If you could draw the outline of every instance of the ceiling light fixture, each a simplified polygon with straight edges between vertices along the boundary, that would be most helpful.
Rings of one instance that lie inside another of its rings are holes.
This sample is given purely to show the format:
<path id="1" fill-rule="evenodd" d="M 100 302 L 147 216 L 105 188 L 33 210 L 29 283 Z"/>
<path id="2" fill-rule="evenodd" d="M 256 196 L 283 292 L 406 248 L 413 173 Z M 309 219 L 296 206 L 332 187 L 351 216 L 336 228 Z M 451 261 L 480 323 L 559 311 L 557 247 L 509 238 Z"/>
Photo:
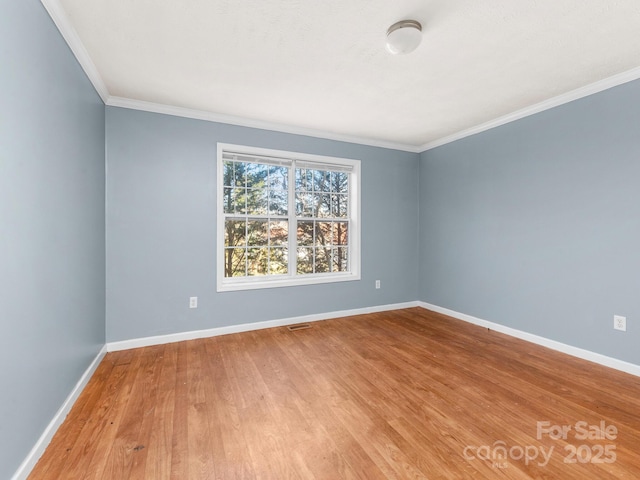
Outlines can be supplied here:
<path id="1" fill-rule="evenodd" d="M 392 54 L 397 55 L 410 53 L 418 47 L 422 38 L 422 26 L 418 21 L 412 20 L 402 20 L 392 25 L 387 31 L 387 38 L 386 49 Z"/>

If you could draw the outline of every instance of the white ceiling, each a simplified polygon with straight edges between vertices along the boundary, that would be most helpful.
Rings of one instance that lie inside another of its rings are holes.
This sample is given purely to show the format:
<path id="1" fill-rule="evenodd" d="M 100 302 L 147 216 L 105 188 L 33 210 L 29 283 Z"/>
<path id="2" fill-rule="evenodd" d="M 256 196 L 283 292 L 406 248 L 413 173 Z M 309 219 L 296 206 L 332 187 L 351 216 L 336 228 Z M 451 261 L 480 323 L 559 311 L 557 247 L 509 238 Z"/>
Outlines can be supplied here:
<path id="1" fill-rule="evenodd" d="M 640 0 L 135 0 L 42 0 L 108 104 L 119 104 L 159 111 L 188 112 L 211 118 L 337 138 L 359 139 L 366 143 L 394 145 L 417 151 L 606 87 L 590 85 L 618 74 L 614 84 L 640 77 Z M 423 43 L 414 53 L 394 57 L 384 50 L 386 28 L 397 21 L 411 18 L 423 23 Z"/>

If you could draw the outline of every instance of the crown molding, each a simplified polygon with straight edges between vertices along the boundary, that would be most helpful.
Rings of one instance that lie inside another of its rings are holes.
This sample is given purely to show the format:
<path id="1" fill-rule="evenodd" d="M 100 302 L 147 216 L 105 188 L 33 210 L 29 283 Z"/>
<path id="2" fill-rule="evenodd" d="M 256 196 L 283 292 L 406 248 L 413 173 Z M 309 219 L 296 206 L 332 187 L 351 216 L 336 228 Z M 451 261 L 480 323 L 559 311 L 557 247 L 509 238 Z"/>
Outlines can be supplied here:
<path id="1" fill-rule="evenodd" d="M 104 103 L 106 103 L 109 96 L 108 90 L 98 70 L 92 60 L 89 54 L 58 0 L 40 0 L 47 11 L 66 42 L 78 61 Z"/>
<path id="2" fill-rule="evenodd" d="M 536 104 L 508 114 L 459 132 L 421 145 L 418 149 L 422 152 L 456 141 L 529 116 L 600 92 L 635 80 L 640 79 L 640 66 L 633 69 L 593 83 L 585 86 L 557 96 Z"/>
<path id="3" fill-rule="evenodd" d="M 120 97 L 110 96 L 105 103 L 110 106 L 132 109 L 181 117 L 208 121 L 266 130 L 313 137 L 370 146 L 417 153 L 422 151 L 418 146 L 400 143 L 391 142 L 362 137 L 341 134 L 308 128 L 252 119 L 248 118 L 215 113 L 207 111 L 180 107 Z"/>

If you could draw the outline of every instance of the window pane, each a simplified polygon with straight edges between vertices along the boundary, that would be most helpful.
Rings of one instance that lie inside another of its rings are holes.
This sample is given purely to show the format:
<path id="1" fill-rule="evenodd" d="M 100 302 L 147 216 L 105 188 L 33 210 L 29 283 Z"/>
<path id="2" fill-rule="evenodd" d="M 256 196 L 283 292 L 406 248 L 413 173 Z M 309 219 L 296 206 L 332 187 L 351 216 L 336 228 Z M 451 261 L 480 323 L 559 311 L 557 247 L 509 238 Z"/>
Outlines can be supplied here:
<path id="1" fill-rule="evenodd" d="M 271 215 L 286 216 L 288 213 L 288 191 L 284 190 L 271 190 L 269 193 L 269 214 Z"/>
<path id="2" fill-rule="evenodd" d="M 250 215 L 267 215 L 268 200 L 267 189 L 247 189 L 247 202 L 246 213 Z"/>
<path id="3" fill-rule="evenodd" d="M 313 170 L 313 178 L 314 182 L 313 186 L 313 190 L 317 192 L 330 192 L 330 179 L 329 172 Z"/>
<path id="4" fill-rule="evenodd" d="M 269 248 L 269 274 L 284 274 L 288 273 L 288 261 L 287 248 Z"/>
<path id="5" fill-rule="evenodd" d="M 288 221 L 269 221 L 269 244 L 272 246 L 288 246 Z"/>
<path id="6" fill-rule="evenodd" d="M 234 205 L 234 209 L 233 213 L 240 214 L 246 214 L 246 204 L 247 200 L 246 189 L 242 188 L 234 188 L 232 194 L 232 201 Z"/>
<path id="7" fill-rule="evenodd" d="M 245 248 L 229 248 L 225 250 L 224 260 L 225 262 L 225 277 L 244 277 L 246 274 L 246 263 Z"/>
<path id="8" fill-rule="evenodd" d="M 245 231 L 246 224 L 246 220 L 228 219 L 225 222 L 225 247 L 229 247 L 242 246 L 246 245 L 246 229 Z"/>
<path id="9" fill-rule="evenodd" d="M 288 167 L 281 167 L 271 166 L 269 169 L 269 175 L 268 188 L 275 190 L 288 190 Z"/>
<path id="10" fill-rule="evenodd" d="M 234 175 L 234 163 L 230 161 L 223 161 L 223 186 L 235 186 Z"/>
<path id="11" fill-rule="evenodd" d="M 332 245 L 348 245 L 348 222 L 333 222 L 333 234 Z"/>
<path id="12" fill-rule="evenodd" d="M 348 184 L 349 174 L 344 172 L 331 172 L 331 191 L 338 193 L 344 193 L 344 194 L 348 193 Z"/>
<path id="13" fill-rule="evenodd" d="M 331 248 L 321 248 L 319 247 L 315 249 L 315 273 L 326 273 L 330 271 L 331 266 Z"/>
<path id="14" fill-rule="evenodd" d="M 332 217 L 331 210 L 331 196 L 327 194 L 322 194 L 318 196 L 319 205 L 318 208 L 318 217 Z"/>
<path id="15" fill-rule="evenodd" d="M 223 213 L 234 213 L 234 206 L 235 196 L 233 190 L 235 189 L 225 187 L 223 191 Z"/>
<path id="16" fill-rule="evenodd" d="M 237 186 L 244 187 L 246 184 L 246 177 L 245 173 L 246 167 L 244 162 L 234 162 L 234 185 Z"/>
<path id="17" fill-rule="evenodd" d="M 348 196 L 341 194 L 333 194 L 331 200 L 331 204 L 332 216 L 338 218 L 346 218 L 348 214 Z"/>
<path id="18" fill-rule="evenodd" d="M 224 213 L 236 214 L 239 213 L 246 213 L 246 190 L 243 188 L 232 188 L 228 187 L 224 188 L 223 195 L 223 207 Z"/>
<path id="19" fill-rule="evenodd" d="M 297 221 L 297 241 L 298 245 L 303 246 L 312 246 L 314 243 L 314 221 Z"/>
<path id="20" fill-rule="evenodd" d="M 268 248 L 264 247 L 265 248 L 247 248 L 247 276 L 265 275 L 267 273 L 268 265 Z"/>
<path id="21" fill-rule="evenodd" d="M 297 249 L 297 274 L 306 274 L 313 273 L 313 257 L 314 247 L 301 247 Z"/>
<path id="22" fill-rule="evenodd" d="M 247 231 L 248 239 L 247 244 L 250 246 L 267 246 L 268 242 L 267 231 L 268 220 L 249 220 L 247 223 Z"/>
<path id="23" fill-rule="evenodd" d="M 297 216 L 306 217 L 313 217 L 316 212 L 316 205 L 319 200 L 315 194 L 309 193 L 301 193 L 296 195 L 296 212 Z"/>
<path id="24" fill-rule="evenodd" d="M 313 190 L 313 175 L 312 170 L 302 169 L 296 169 L 296 180 L 295 191 L 308 192 Z"/>
<path id="25" fill-rule="evenodd" d="M 332 271 L 337 272 L 348 271 L 348 247 L 339 247 L 332 249 Z"/>
<path id="26" fill-rule="evenodd" d="M 246 163 L 246 179 L 248 188 L 254 188 L 261 189 L 266 188 L 267 179 L 268 175 L 268 167 L 267 165 L 252 163 Z"/>
<path id="27" fill-rule="evenodd" d="M 324 222 L 317 221 L 315 224 L 315 235 L 316 245 L 319 246 L 331 245 L 332 239 L 332 222 Z"/>

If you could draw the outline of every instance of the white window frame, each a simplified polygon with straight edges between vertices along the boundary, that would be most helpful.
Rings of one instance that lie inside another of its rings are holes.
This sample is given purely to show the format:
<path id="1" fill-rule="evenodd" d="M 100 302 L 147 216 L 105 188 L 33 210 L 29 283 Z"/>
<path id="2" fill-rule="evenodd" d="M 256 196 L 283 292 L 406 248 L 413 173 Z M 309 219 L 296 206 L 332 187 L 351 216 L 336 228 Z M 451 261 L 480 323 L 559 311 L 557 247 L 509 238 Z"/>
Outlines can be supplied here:
<path id="1" fill-rule="evenodd" d="M 360 218 L 361 214 L 360 203 L 360 160 L 324 156 L 222 143 L 217 143 L 217 179 L 216 183 L 217 215 L 216 249 L 217 269 L 217 291 L 220 292 L 318 284 L 360 280 L 360 251 L 361 235 Z M 350 271 L 344 272 L 336 272 L 313 274 L 296 274 L 295 269 L 296 244 L 297 218 L 292 204 L 295 200 L 295 182 L 291 181 L 295 173 L 295 165 L 291 167 L 293 172 L 289 177 L 289 207 L 288 211 L 289 231 L 289 273 L 285 275 L 242 277 L 224 277 L 225 219 L 223 204 L 224 184 L 223 186 L 223 152 L 230 152 L 252 156 L 274 157 L 295 162 L 303 162 L 306 168 L 310 168 L 309 164 L 317 164 L 318 169 L 332 165 L 350 168 L 349 185 L 349 230 L 348 255 Z"/>

